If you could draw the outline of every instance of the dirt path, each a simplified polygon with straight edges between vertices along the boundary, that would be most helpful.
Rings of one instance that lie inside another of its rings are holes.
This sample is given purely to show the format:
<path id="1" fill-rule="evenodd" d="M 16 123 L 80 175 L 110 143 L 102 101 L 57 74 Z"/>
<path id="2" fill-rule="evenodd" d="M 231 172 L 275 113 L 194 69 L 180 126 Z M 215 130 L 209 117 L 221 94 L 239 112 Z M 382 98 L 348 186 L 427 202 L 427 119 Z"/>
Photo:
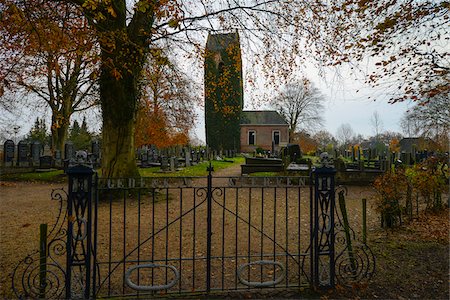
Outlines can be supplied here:
<path id="1" fill-rule="evenodd" d="M 3 225 L 0 231 L 0 271 L 2 275 L 0 279 L 1 293 L 8 298 L 12 296 L 11 291 L 11 282 L 9 276 L 18 262 L 37 249 L 39 242 L 39 225 L 46 222 L 50 227 L 55 223 L 59 210 L 59 202 L 51 199 L 52 189 L 63 188 L 67 190 L 66 183 L 50 184 L 19 182 L 2 182 L 0 186 L 0 215 Z M 350 190 L 348 202 L 353 204 L 347 206 L 353 210 L 352 217 L 355 221 L 361 215 L 359 202 L 362 196 L 370 196 L 371 191 L 366 188 L 355 187 Z M 240 176 L 240 166 L 237 165 L 224 169 L 213 172 L 213 177 Z M 119 203 L 113 203 L 113 215 L 118 224 L 115 232 L 122 232 L 123 226 L 120 221 L 123 217 L 122 213 L 123 205 Z M 187 191 L 183 197 L 183 208 L 192 206 L 193 197 Z M 175 200 L 169 207 L 171 219 L 179 213 L 178 205 Z M 127 213 L 132 213 L 137 209 L 135 201 L 128 201 L 127 206 Z M 109 208 L 100 209 L 100 218 L 107 221 L 110 217 L 108 213 Z M 147 203 L 141 206 L 143 216 L 149 216 L 151 209 Z M 165 220 L 164 208 L 155 215 L 156 220 Z M 242 201 L 242 207 L 239 207 L 240 214 L 247 215 L 245 211 L 249 208 Z M 108 241 L 109 233 L 104 233 L 100 230 L 101 241 Z M 216 203 L 217 215 L 214 219 L 220 219 L 221 209 Z M 373 224 L 377 223 L 375 213 L 371 219 Z M 200 216 L 203 212 L 204 206 L 197 209 Z M 101 247 L 108 247 L 107 242 L 102 242 Z M 225 179 L 216 179 L 215 183 L 220 183 Z M 188 228 L 187 223 L 191 222 L 188 217 L 184 227 Z M 120 234 L 113 239 L 120 241 Z M 248 231 L 244 226 L 239 230 Z M 128 218 L 126 222 L 131 222 L 133 218 Z M 178 235 L 177 230 L 174 230 L 173 235 Z M 132 228 L 135 224 L 126 224 Z M 129 237 L 127 241 L 131 241 L 134 237 Z M 164 202 L 157 205 L 164 207 Z M 283 205 L 281 199 L 278 205 Z M 254 204 L 256 209 L 258 200 Z M 199 228 L 204 225 L 198 223 Z M 306 208 L 303 213 L 308 213 Z M 104 202 L 102 206 L 108 206 Z M 257 219 L 251 222 L 259 222 Z M 198 218 L 198 221 L 205 218 Z"/>
<path id="2" fill-rule="evenodd" d="M 448 239 L 437 243 L 432 240 L 420 241 L 410 240 L 417 235 L 415 228 L 408 228 L 404 230 L 395 232 L 386 232 L 380 229 L 378 214 L 372 207 L 374 192 L 370 187 L 349 187 L 346 199 L 350 222 L 355 231 L 360 232 L 361 206 L 361 198 L 367 198 L 369 202 L 368 221 L 369 237 L 376 255 L 378 268 L 376 275 L 369 284 L 369 288 L 362 293 L 355 291 L 365 298 L 430 298 L 435 299 L 448 298 Z M 11 281 L 9 277 L 16 264 L 27 255 L 38 248 L 39 224 L 44 223 L 53 224 L 58 214 L 58 201 L 51 200 L 51 190 L 63 187 L 67 189 L 65 183 L 55 184 L 50 184 L 19 182 L 0 182 L 0 219 L 2 223 L 0 231 L 0 298 L 12 298 Z M 214 172 L 213 176 L 240 176 L 240 165 Z M 422 227 L 427 226 L 424 234 L 433 230 L 428 221 L 423 223 Z M 130 202 L 127 208 L 130 212 L 135 208 Z M 446 229 L 448 237 L 448 223 Z M 188 198 L 184 205 L 188 204 Z"/>
<path id="3" fill-rule="evenodd" d="M 18 262 L 31 252 L 38 248 L 39 242 L 39 224 L 44 223 L 53 224 L 56 218 L 58 209 L 58 202 L 50 199 L 52 190 L 63 186 L 60 184 L 48 184 L 21 182 L 0 182 L 0 217 L 2 225 L 0 229 L 0 290 L 2 295 L 7 298 L 11 298 L 11 284 L 9 276 Z"/>
<path id="4" fill-rule="evenodd" d="M 214 172 L 213 175 L 214 176 L 240 176 L 241 174 L 241 166 L 239 165 L 233 165 L 231 167 L 219 170 Z"/>

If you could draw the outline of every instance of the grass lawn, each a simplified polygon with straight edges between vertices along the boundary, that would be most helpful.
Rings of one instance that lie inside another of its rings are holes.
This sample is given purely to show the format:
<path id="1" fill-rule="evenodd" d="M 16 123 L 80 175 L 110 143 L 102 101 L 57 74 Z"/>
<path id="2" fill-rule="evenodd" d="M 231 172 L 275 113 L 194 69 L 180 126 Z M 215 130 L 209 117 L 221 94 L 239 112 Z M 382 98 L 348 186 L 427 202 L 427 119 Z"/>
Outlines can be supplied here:
<path id="1" fill-rule="evenodd" d="M 53 171 L 43 172 L 20 173 L 8 174 L 0 174 L 0 181 L 17 181 L 40 182 L 50 182 L 57 183 L 66 181 L 67 177 L 62 170 L 51 170 Z"/>
<path id="2" fill-rule="evenodd" d="M 15 181 L 38 182 L 49 182 L 58 183 L 67 181 L 67 177 L 63 170 L 51 170 L 53 171 L 43 172 L 20 173 L 8 174 L 0 174 L 0 181 Z M 188 177 L 205 176 L 208 174 L 207 167 L 209 166 L 209 162 L 203 162 L 193 166 L 185 168 L 175 172 L 162 172 L 160 167 L 144 168 L 139 168 L 140 175 L 143 177 Z M 233 166 L 242 164 L 244 161 L 244 157 L 238 157 L 234 158 L 228 158 L 222 161 L 217 161 L 215 160 L 211 162 L 215 172 L 216 171 Z"/>
<path id="3" fill-rule="evenodd" d="M 139 168 L 140 175 L 143 177 L 186 177 L 207 176 L 208 172 L 207 169 L 209 166 L 209 161 L 206 161 L 190 167 L 184 168 L 178 171 L 174 172 L 162 172 L 160 167 L 144 168 Z M 210 161 L 215 171 L 216 171 L 244 163 L 244 157 L 238 157 L 234 158 L 228 158 L 222 161 Z"/>

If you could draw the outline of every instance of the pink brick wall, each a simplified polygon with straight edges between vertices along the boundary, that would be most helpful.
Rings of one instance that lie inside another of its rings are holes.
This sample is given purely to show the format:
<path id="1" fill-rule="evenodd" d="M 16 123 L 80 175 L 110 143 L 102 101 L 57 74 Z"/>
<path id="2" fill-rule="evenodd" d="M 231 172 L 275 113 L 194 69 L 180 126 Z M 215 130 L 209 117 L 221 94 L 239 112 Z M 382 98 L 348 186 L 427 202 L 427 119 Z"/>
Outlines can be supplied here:
<path id="1" fill-rule="evenodd" d="M 240 136 L 241 152 L 253 152 L 258 147 L 262 148 L 266 150 L 271 150 L 272 146 L 272 139 L 273 131 L 280 131 L 280 145 L 278 145 L 274 148 L 278 151 L 281 145 L 286 145 L 288 142 L 288 126 L 278 125 L 241 125 Z M 248 131 L 255 131 L 255 145 L 249 145 L 248 140 Z"/>

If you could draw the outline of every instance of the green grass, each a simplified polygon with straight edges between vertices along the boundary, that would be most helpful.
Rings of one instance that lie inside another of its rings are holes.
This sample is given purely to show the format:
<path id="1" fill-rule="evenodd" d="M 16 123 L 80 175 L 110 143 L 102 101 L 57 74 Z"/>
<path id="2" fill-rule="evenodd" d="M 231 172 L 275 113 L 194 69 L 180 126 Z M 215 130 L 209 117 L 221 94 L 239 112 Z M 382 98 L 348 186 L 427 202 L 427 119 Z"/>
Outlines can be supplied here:
<path id="1" fill-rule="evenodd" d="M 25 173 L 3 174 L 0 175 L 0 180 L 5 181 L 43 182 L 55 182 L 55 183 L 67 181 L 67 175 L 61 170 L 53 170 L 55 171 Z M 140 168 L 139 170 L 141 177 L 190 177 L 205 176 L 208 174 L 207 167 L 209 167 L 209 162 L 204 162 L 193 166 L 188 167 L 176 172 L 161 172 L 159 167 L 145 168 Z M 244 157 L 237 157 L 235 158 L 228 158 L 224 161 L 212 161 L 212 165 L 215 171 L 216 171 L 244 163 Z"/>
<path id="2" fill-rule="evenodd" d="M 282 172 L 257 172 L 249 174 L 249 176 L 258 177 L 266 177 L 281 176 Z"/>
<path id="3" fill-rule="evenodd" d="M 55 171 L 42 172 L 24 173 L 4 174 L 0 175 L 0 180 L 5 181 L 19 181 L 42 182 L 62 182 L 66 181 L 67 177 L 62 170 L 53 170 Z"/>
<path id="4" fill-rule="evenodd" d="M 209 162 L 202 162 L 202 163 L 189 167 L 188 167 L 176 172 L 161 172 L 160 167 L 144 168 L 139 169 L 140 175 L 143 177 L 187 177 L 206 176 L 208 173 L 207 169 L 209 166 Z M 214 171 L 216 171 L 244 163 L 244 157 L 237 157 L 235 158 L 228 158 L 224 161 L 211 161 Z"/>
<path id="5" fill-rule="evenodd" d="M 305 159 L 309 159 L 311 160 L 313 164 L 318 163 L 320 160 L 321 159 L 317 156 L 303 155 L 302 158 Z"/>

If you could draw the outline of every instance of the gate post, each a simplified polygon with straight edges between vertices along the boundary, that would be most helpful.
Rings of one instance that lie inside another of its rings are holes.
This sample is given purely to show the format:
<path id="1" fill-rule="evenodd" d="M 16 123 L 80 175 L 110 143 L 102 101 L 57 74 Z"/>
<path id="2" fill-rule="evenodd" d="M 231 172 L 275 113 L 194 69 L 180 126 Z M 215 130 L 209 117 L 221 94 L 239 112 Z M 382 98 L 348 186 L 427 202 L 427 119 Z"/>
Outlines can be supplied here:
<path id="1" fill-rule="evenodd" d="M 212 224 L 212 173 L 214 170 L 212 166 L 211 161 L 207 169 L 208 173 L 207 180 L 207 236 L 206 243 L 207 241 L 206 258 L 206 291 L 209 295 L 211 287 L 211 246 Z"/>
<path id="2" fill-rule="evenodd" d="M 335 238 L 334 231 L 335 191 L 335 177 L 336 171 L 333 166 L 329 165 L 328 159 L 327 155 L 321 154 L 322 166 L 313 170 L 311 176 L 314 183 L 314 197 L 311 201 L 311 242 L 311 282 L 313 286 L 321 288 L 326 287 L 335 287 L 335 251 L 334 246 Z"/>
<path id="3" fill-rule="evenodd" d="M 66 253 L 66 291 L 65 299 L 71 299 L 76 298 L 89 299 L 91 287 L 91 276 L 92 266 L 91 259 L 93 246 L 92 241 L 92 213 L 94 194 L 94 177 L 96 173 L 90 166 L 79 164 L 69 168 L 66 173 L 68 174 L 68 200 L 67 215 L 68 217 Z"/>

